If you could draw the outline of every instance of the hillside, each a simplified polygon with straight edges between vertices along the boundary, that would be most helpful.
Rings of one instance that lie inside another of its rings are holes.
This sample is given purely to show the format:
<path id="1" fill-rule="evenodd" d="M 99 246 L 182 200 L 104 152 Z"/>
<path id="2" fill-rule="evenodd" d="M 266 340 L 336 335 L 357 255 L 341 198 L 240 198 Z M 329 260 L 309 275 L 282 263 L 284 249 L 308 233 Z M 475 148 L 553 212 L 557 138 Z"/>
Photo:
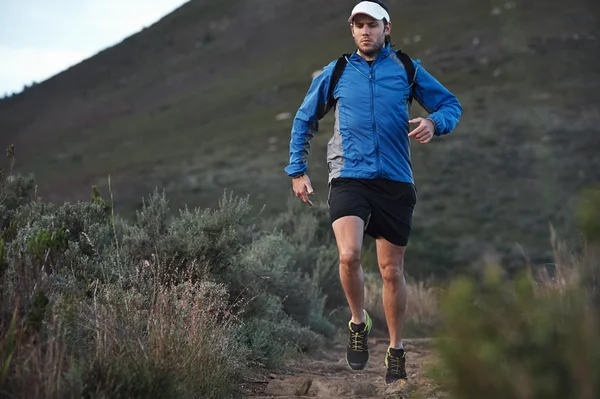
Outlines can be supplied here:
<path id="1" fill-rule="evenodd" d="M 117 212 L 129 218 L 141 203 L 141 198 L 158 187 L 165 190 L 173 208 L 215 205 L 225 189 L 249 196 L 256 207 L 266 204 L 265 215 L 273 215 L 285 208 L 291 185 L 283 170 L 286 164 L 291 120 L 275 120 L 282 112 L 294 113 L 308 87 L 311 73 L 354 47 L 345 22 L 352 2 L 339 0 L 231 0 L 225 1 L 193 0 L 154 25 L 58 75 L 0 103 L 0 147 L 16 144 L 18 171 L 36 173 L 39 194 L 46 200 L 62 202 L 89 198 L 94 184 L 107 196 L 107 176 L 111 176 Z M 413 145 L 412 154 L 419 195 L 414 232 L 407 268 L 414 275 L 465 266 L 483 257 L 501 256 L 509 265 L 523 263 L 524 256 L 537 263 L 549 260 L 549 224 L 553 224 L 561 235 L 573 234 L 572 213 L 579 189 L 600 179 L 600 11 L 595 0 L 523 1 L 431 0 L 427 2 L 389 0 L 394 25 L 392 35 L 397 45 L 421 63 L 459 97 L 465 112 L 455 132 L 426 146 Z M 308 169 L 319 201 L 326 200 L 325 150 L 333 126 L 330 114 L 313 142 Z M 425 112 L 416 105 L 413 110 L 416 115 Z"/>

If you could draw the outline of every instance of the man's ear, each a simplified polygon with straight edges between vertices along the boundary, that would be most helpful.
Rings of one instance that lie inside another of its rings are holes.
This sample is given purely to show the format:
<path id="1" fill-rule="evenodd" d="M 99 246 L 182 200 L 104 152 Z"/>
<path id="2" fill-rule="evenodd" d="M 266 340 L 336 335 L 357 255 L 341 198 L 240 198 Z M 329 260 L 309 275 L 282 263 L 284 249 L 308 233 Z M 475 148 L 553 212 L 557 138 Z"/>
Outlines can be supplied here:
<path id="1" fill-rule="evenodd" d="M 391 33 L 392 27 L 392 23 L 390 22 L 389 21 L 385 27 L 384 31 L 386 35 L 390 35 Z"/>

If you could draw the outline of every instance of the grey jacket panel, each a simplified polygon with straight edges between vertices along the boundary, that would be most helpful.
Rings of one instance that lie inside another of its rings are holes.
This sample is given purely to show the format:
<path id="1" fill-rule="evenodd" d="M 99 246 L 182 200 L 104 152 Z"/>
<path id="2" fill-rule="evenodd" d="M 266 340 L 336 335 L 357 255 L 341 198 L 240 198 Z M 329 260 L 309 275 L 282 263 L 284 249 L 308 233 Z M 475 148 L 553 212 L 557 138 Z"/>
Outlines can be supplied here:
<path id="1" fill-rule="evenodd" d="M 332 138 L 328 141 L 327 156 L 327 161 L 329 173 L 329 177 L 328 181 L 331 182 L 331 180 L 340 176 L 344 163 L 342 139 L 340 130 L 339 113 L 339 107 L 335 106 L 335 120 Z"/>

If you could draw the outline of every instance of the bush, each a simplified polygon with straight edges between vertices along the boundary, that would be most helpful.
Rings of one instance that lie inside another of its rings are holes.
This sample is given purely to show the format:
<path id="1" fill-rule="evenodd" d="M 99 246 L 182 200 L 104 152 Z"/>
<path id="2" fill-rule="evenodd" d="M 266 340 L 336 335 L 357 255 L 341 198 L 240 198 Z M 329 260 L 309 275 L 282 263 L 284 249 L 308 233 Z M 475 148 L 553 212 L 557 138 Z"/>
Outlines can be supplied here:
<path id="1" fill-rule="evenodd" d="M 0 379 L 0 392 L 34 398 L 82 397 L 87 398 L 143 398 L 155 395 L 162 397 L 224 397 L 232 392 L 231 380 L 243 370 L 245 350 L 236 343 L 233 333 L 235 316 L 228 312 L 225 287 L 205 282 L 196 284 L 186 283 L 175 287 L 157 286 L 151 306 L 147 307 L 145 294 L 124 291 L 114 286 L 97 287 L 91 302 L 79 305 L 74 325 L 69 326 L 64 303 L 58 302 L 55 312 L 49 318 L 54 323 L 39 332 L 29 328 L 27 320 L 20 322 L 16 311 L 10 327 L 3 332 L 0 349 L 0 361 L 7 371 L 4 379 Z M 68 335 L 65 329 L 80 326 L 79 335 Z M 232 353 L 238 354 L 238 358 L 232 358 Z"/>
<path id="2" fill-rule="evenodd" d="M 591 301 L 597 288 L 590 285 L 580 277 L 590 273 L 597 276 L 600 271 L 598 260 L 583 261 L 580 257 L 577 263 L 561 266 L 562 272 L 535 280 L 530 272 L 506 282 L 499 267 L 489 266 L 485 277 L 480 283 L 471 279 L 461 278 L 452 283 L 442 302 L 443 325 L 437 344 L 440 356 L 440 363 L 437 374 L 443 384 L 450 388 L 455 397 L 466 398 L 595 398 L 600 397 L 600 321 Z"/>
<path id="3" fill-rule="evenodd" d="M 160 396 L 165 397 L 227 397 L 237 388 L 233 384 L 251 363 L 273 367 L 290 351 L 309 350 L 323 343 L 322 335 L 332 335 L 333 327 L 324 314 L 326 300 L 322 286 L 332 277 L 330 270 L 321 266 L 331 261 L 328 245 L 311 248 L 313 235 L 262 229 L 254 223 L 247 200 L 224 194 L 217 209 L 185 209 L 172 216 L 165 195 L 155 191 L 144 204 L 133 223 L 116 219 L 110 206 L 94 188 L 91 201 L 59 206 L 25 198 L 2 205 L 11 212 L 2 214 L 3 229 L 0 246 L 0 394 L 36 398 L 82 397 L 91 398 Z M 319 220 L 294 221 L 305 224 L 307 231 L 318 227 Z"/>
<path id="4" fill-rule="evenodd" d="M 322 293 L 325 297 L 323 308 L 326 313 L 331 313 L 341 308 L 347 309 L 346 298 L 339 277 L 339 264 L 337 247 L 330 223 L 327 204 L 315 203 L 313 207 L 309 208 L 295 197 L 289 196 L 287 211 L 264 223 L 263 229 L 283 235 L 290 242 L 291 269 L 298 270 L 302 274 L 310 277 L 312 284 L 318 287 L 327 287 L 326 292 Z"/>

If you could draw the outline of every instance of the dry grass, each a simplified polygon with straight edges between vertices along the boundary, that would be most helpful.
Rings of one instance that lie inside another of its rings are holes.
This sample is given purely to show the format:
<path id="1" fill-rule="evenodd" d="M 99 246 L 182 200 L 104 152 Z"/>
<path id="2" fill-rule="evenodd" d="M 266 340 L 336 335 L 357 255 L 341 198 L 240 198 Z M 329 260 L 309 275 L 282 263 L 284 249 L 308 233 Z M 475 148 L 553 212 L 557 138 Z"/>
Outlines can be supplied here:
<path id="1" fill-rule="evenodd" d="M 599 276 L 594 272 L 600 269 L 597 264 L 600 262 L 600 252 L 598 246 L 593 243 L 587 243 L 580 251 L 576 251 L 564 241 L 559 240 L 555 231 L 552 227 L 550 231 L 551 235 L 550 239 L 553 250 L 554 262 L 547 267 L 539 270 L 535 276 L 535 284 L 534 289 L 537 294 L 553 294 L 562 295 L 571 288 L 579 286 L 583 287 L 586 286 L 593 292 L 597 291 Z"/>
<path id="2" fill-rule="evenodd" d="M 427 336 L 438 325 L 438 298 L 440 289 L 435 287 L 429 286 L 424 282 L 412 282 L 407 282 L 407 290 L 408 294 L 406 319 L 405 328 L 405 336 Z M 377 274 L 369 274 L 365 276 L 365 306 L 371 316 L 377 321 L 377 325 L 385 326 L 385 315 L 382 303 L 382 284 L 381 277 Z"/>
<path id="3" fill-rule="evenodd" d="M 0 397 L 4 397 L 8 390 L 26 393 L 25 397 L 34 399 L 39 398 L 62 398 L 64 393 L 63 373 L 69 368 L 64 333 L 56 317 L 53 319 L 48 334 L 30 333 L 22 324 L 16 311 L 11 320 L 12 328 L 3 329 L 0 338 Z M 20 366 L 11 369 L 10 366 L 16 364 Z"/>
<path id="4" fill-rule="evenodd" d="M 150 295 L 142 294 L 130 296 L 119 290 L 109 289 L 104 292 L 101 305 L 95 305 L 93 326 L 96 337 L 96 363 L 113 367 L 121 361 L 128 365 L 134 358 L 136 363 L 147 364 L 154 370 L 172 377 L 173 381 L 162 382 L 186 393 L 200 394 L 204 397 L 217 397 L 230 393 L 230 380 L 233 373 L 240 370 L 245 365 L 231 358 L 231 354 L 240 351 L 232 337 L 235 317 L 229 310 L 227 302 L 227 292 L 224 286 L 208 282 L 187 282 L 174 286 L 157 284 Z M 150 307 L 145 303 L 150 296 Z M 110 384 L 109 380 L 100 382 Z M 149 381 L 151 387 L 155 381 Z M 238 359 L 245 359 L 242 354 Z"/>
<path id="5" fill-rule="evenodd" d="M 100 397 L 141 397 L 156 392 L 173 397 L 180 397 L 183 393 L 203 397 L 220 397 L 231 393 L 231 377 L 245 365 L 231 358 L 231 353 L 240 353 L 239 359 L 245 359 L 232 337 L 235 316 L 227 309 L 226 289 L 218 284 L 186 282 L 177 286 L 157 285 L 151 299 L 141 292 L 127 292 L 113 286 L 103 286 L 95 288 L 93 300 L 77 309 L 79 335 L 88 338 L 69 347 L 62 327 L 63 315 L 58 313 L 52 317 L 52 323 L 43 334 L 28 334 L 26 323 L 16 316 L 12 319 L 16 328 L 3 328 L 0 338 L 0 368 L 6 367 L 7 373 L 5 381 L 0 380 L 0 396 L 16 393 L 29 398 Z M 77 358 L 79 364 L 71 363 L 72 358 Z"/>
<path id="6" fill-rule="evenodd" d="M 554 262 L 543 268 L 530 269 L 532 277 L 533 289 L 536 295 L 564 295 L 568 290 L 578 286 L 593 284 L 597 284 L 598 276 L 589 276 L 589 270 L 599 270 L 598 266 L 593 268 L 592 262 L 600 263 L 600 256 L 593 255 L 599 253 L 592 247 L 587 247 L 580 251 L 575 251 L 572 247 L 558 238 L 555 230 L 550 228 L 550 239 L 553 250 L 553 256 Z M 405 329 L 405 336 L 428 336 L 440 325 L 440 298 L 446 290 L 442 287 L 429 285 L 422 281 L 407 281 L 408 298 Z M 365 277 L 365 305 L 378 326 L 385 326 L 385 315 L 382 303 L 382 281 L 379 273 L 367 273 Z M 501 271 L 502 269 L 495 265 L 489 265 L 494 270 Z"/>

